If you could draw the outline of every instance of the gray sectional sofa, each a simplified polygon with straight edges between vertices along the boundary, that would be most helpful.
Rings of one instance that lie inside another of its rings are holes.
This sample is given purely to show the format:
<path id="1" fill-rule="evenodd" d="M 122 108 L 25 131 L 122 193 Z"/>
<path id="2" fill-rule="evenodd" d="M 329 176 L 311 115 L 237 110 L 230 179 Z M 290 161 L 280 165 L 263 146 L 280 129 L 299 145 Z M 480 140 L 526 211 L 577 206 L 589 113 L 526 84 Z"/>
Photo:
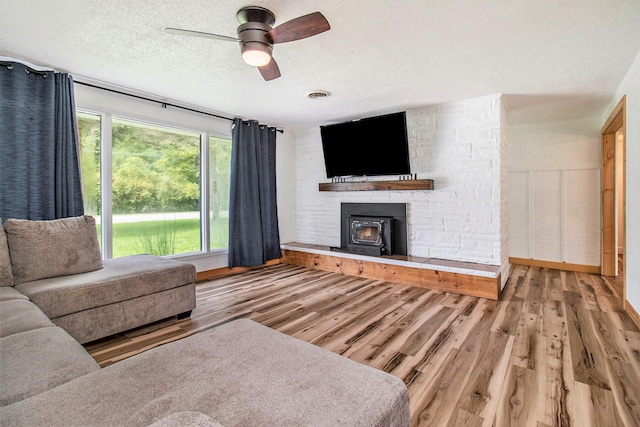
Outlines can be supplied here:
<path id="1" fill-rule="evenodd" d="M 180 292 L 172 293 L 169 284 L 159 284 L 153 294 L 161 297 L 145 300 L 135 288 L 150 290 L 155 282 L 191 282 L 173 287 L 193 289 L 194 270 L 174 261 L 145 256 L 117 262 L 105 261 L 102 268 L 53 278 L 43 278 L 17 283 L 12 267 L 22 274 L 20 263 L 13 263 L 13 246 L 18 228 L 8 220 L 8 246 L 4 231 L 0 225 L 0 284 L 0 329 L 0 426 L 151 426 L 158 427 L 189 426 L 409 426 L 409 404 L 406 386 L 398 378 L 272 330 L 251 320 L 240 319 L 142 353 L 101 369 L 80 343 L 94 338 L 94 328 L 102 335 L 171 312 L 193 309 L 191 303 L 181 306 Z M 80 218 L 52 224 L 73 235 L 73 228 L 91 223 L 91 219 Z M 58 251 L 70 260 L 66 268 L 75 270 L 86 254 L 74 254 L 60 247 Z M 162 263 L 167 268 L 165 273 L 158 272 Z M 138 317 L 129 310 L 146 312 Z M 138 271 L 141 285 L 133 278 Z M 179 308 L 164 312 L 172 304 Z M 160 309 L 144 307 L 157 304 Z"/>
<path id="2" fill-rule="evenodd" d="M 195 306 L 195 285 L 196 271 L 194 265 L 149 255 L 135 255 L 102 261 L 94 219 L 91 215 L 50 221 L 34 221 L 10 219 L 6 220 L 6 231 L 0 231 L 5 246 L 0 255 L 0 286 L 12 287 L 38 306 L 54 324 L 61 327 L 82 344 L 176 315 L 187 316 Z"/>

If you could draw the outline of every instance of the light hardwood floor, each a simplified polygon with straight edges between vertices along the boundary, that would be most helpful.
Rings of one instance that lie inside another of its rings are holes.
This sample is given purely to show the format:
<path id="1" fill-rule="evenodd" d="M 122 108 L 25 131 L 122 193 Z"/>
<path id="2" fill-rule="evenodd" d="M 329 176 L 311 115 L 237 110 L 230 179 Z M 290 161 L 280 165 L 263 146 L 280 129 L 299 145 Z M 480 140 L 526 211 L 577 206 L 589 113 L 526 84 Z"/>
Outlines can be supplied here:
<path id="1" fill-rule="evenodd" d="M 597 275 L 515 266 L 500 301 L 451 294 L 387 282 L 377 281 L 287 265 L 278 265 L 197 284 L 197 306 L 190 319 L 164 321 L 85 346 L 102 367 L 158 345 L 207 329 L 236 318 L 249 318 L 275 329 L 397 376 L 407 384 L 410 396 L 412 426 L 631 426 L 640 425 L 640 331 L 621 308 L 614 283 Z"/>

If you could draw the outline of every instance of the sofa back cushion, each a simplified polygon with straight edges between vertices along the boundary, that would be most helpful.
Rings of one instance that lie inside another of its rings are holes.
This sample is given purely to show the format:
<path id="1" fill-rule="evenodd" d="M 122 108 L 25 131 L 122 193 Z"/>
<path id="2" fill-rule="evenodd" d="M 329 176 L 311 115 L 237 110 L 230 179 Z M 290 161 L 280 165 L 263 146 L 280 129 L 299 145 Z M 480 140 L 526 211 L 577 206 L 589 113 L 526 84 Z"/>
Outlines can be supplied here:
<path id="1" fill-rule="evenodd" d="M 10 258 L 6 235 L 4 228 L 2 225 L 2 219 L 0 219 L 0 286 L 13 286 L 14 280 L 12 271 Z"/>
<path id="2" fill-rule="evenodd" d="M 8 219 L 6 223 L 6 231 L 15 285 L 30 281 L 47 278 L 75 274 L 97 270 L 103 267 L 94 218 L 90 216 L 82 216 L 46 221 L 36 221 L 12 219 Z"/>

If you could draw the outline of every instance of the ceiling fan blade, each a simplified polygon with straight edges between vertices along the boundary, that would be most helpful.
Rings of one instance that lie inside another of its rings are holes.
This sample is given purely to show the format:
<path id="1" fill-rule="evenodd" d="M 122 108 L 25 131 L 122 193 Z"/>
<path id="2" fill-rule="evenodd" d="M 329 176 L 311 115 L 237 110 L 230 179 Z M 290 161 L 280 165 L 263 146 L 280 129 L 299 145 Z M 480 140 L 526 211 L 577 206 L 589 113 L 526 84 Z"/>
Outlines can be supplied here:
<path id="1" fill-rule="evenodd" d="M 215 34 L 195 31 L 173 28 L 164 28 L 167 33 L 178 35 L 191 36 L 220 40 L 225 41 L 231 41 L 236 42 L 240 41 L 237 38 Z"/>
<path id="2" fill-rule="evenodd" d="M 264 80 L 269 81 L 277 78 L 281 76 L 279 68 L 273 56 L 270 61 L 266 66 L 258 67 L 260 72 L 264 79 Z"/>
<path id="3" fill-rule="evenodd" d="M 324 16 L 319 12 L 315 12 L 310 14 L 299 17 L 286 22 L 274 28 L 266 34 L 273 40 L 273 43 L 283 43 L 303 39 L 326 31 L 330 29 L 330 25 Z"/>

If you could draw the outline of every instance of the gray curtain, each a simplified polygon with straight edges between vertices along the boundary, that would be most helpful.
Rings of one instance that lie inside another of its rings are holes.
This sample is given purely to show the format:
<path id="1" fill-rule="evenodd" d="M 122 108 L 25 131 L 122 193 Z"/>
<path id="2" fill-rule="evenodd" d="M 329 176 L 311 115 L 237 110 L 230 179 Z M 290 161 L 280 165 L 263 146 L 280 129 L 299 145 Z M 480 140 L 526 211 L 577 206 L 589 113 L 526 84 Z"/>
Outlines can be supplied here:
<path id="1" fill-rule="evenodd" d="M 77 132 L 72 78 L 67 74 L 50 71 L 35 71 L 23 64 L 15 62 L 0 62 L 0 218 L 14 218 L 38 220 L 47 220 L 80 215 L 84 213 L 81 184 Z"/>
<path id="2" fill-rule="evenodd" d="M 228 262 L 230 268 L 237 266 L 250 266 L 261 265 L 272 259 L 280 258 L 281 254 L 278 223 L 276 193 L 276 130 L 260 124 L 255 121 L 246 121 L 236 118 L 233 124 L 231 165 Z"/>

